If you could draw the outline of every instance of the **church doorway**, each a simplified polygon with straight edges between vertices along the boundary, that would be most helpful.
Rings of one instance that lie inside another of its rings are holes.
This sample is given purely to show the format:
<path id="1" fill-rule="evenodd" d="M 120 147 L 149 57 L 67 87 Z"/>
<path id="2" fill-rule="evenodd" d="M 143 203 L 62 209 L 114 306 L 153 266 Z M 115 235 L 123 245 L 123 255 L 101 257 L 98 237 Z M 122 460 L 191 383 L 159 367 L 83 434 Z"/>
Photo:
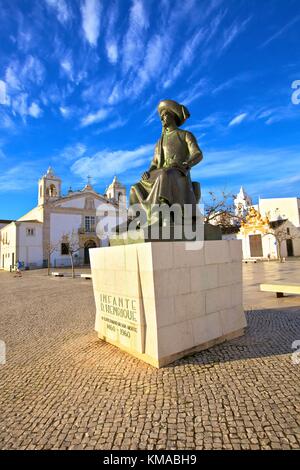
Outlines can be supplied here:
<path id="1" fill-rule="evenodd" d="M 84 264 L 90 264 L 89 249 L 90 248 L 96 248 L 97 245 L 96 244 L 94 240 L 90 240 L 86 242 L 84 246 Z"/>
<path id="2" fill-rule="evenodd" d="M 260 234 L 256 235 L 251 235 L 249 236 L 250 248 L 250 256 L 253 257 L 262 257 L 263 255 L 262 238 Z"/>
<path id="3" fill-rule="evenodd" d="M 294 252 L 293 241 L 292 239 L 287 239 L 286 241 L 287 249 L 287 253 L 289 257 L 293 257 L 294 256 Z"/>

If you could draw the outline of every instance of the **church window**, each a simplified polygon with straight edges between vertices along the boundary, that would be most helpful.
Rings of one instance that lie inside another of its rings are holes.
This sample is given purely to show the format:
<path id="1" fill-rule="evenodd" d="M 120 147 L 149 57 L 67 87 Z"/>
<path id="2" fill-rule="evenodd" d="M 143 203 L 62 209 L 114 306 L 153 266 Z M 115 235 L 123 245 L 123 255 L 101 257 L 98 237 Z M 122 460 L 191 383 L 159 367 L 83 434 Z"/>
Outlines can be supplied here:
<path id="1" fill-rule="evenodd" d="M 61 243 L 61 255 L 69 255 L 69 243 Z"/>
<path id="2" fill-rule="evenodd" d="M 35 234 L 35 229 L 33 228 L 26 228 L 26 236 L 34 236 Z"/>
<path id="3" fill-rule="evenodd" d="M 56 188 L 54 184 L 51 184 L 47 189 L 47 195 L 51 197 L 55 197 L 57 194 Z"/>
<path id="4" fill-rule="evenodd" d="M 93 216 L 85 216 L 85 231 L 87 232 L 91 232 L 95 231 L 95 217 Z"/>
<path id="5" fill-rule="evenodd" d="M 40 197 L 42 197 L 42 186 L 40 186 Z"/>

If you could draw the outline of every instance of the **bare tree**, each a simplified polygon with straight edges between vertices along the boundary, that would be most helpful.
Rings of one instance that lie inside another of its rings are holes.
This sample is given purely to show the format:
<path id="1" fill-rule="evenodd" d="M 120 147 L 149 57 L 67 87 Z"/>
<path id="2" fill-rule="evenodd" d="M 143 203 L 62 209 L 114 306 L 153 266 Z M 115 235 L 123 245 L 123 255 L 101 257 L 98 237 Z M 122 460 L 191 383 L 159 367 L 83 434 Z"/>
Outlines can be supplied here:
<path id="1" fill-rule="evenodd" d="M 300 238 L 300 231 L 294 226 L 286 220 L 279 220 L 274 222 L 270 222 L 270 226 L 271 230 L 264 235 L 273 235 L 276 241 L 278 261 L 283 262 L 282 247 L 283 242 L 287 242 L 289 240 Z"/>
<path id="2" fill-rule="evenodd" d="M 46 245 L 47 261 L 47 275 L 49 276 L 51 273 L 51 255 L 55 250 L 56 252 L 57 246 L 58 248 L 58 243 L 53 244 L 55 243 L 48 242 Z"/>
<path id="3" fill-rule="evenodd" d="M 204 203 L 205 207 L 205 223 L 210 223 L 214 225 L 218 225 L 224 228 L 235 226 L 239 226 L 241 222 L 245 220 L 245 217 L 240 216 L 236 215 L 235 210 L 234 201 L 235 195 L 232 194 L 225 191 L 221 192 L 220 196 L 210 190 L 209 192 L 210 199 Z"/>
<path id="4" fill-rule="evenodd" d="M 66 245 L 68 253 L 70 257 L 72 272 L 72 278 L 75 278 L 75 273 L 74 256 L 80 249 L 81 247 L 78 236 L 75 230 L 73 229 L 71 233 L 64 234 L 62 238 L 62 242 Z"/>

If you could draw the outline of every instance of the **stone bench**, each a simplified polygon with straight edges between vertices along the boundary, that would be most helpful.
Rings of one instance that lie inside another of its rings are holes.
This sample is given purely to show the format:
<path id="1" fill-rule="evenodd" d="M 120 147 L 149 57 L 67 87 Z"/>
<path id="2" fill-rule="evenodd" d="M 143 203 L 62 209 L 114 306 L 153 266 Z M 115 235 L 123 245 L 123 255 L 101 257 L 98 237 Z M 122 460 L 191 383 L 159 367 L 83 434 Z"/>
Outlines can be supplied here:
<path id="1" fill-rule="evenodd" d="M 272 284 L 261 284 L 260 286 L 260 290 L 264 292 L 272 292 L 276 293 L 276 298 L 280 298 L 284 296 L 284 294 L 299 294 L 300 296 L 300 284 L 290 284 L 274 283 Z"/>
<path id="2" fill-rule="evenodd" d="M 64 273 L 58 272 L 52 272 L 51 275 L 55 277 L 64 277 Z"/>
<path id="3" fill-rule="evenodd" d="M 87 273 L 85 274 L 81 274 L 81 278 L 88 279 L 86 280 L 91 279 L 92 279 L 92 275 Z"/>

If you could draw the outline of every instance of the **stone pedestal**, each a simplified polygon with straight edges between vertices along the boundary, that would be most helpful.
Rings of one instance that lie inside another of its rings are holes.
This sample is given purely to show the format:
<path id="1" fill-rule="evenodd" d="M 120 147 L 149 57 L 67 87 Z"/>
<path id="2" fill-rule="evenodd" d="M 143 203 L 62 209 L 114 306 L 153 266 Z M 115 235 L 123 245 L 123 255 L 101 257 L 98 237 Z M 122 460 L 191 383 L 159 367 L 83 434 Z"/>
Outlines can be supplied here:
<path id="1" fill-rule="evenodd" d="M 95 329 L 101 339 L 115 345 L 131 354 L 156 367 L 160 367 L 170 363 L 179 358 L 243 334 L 246 323 L 242 302 L 242 250 L 240 241 L 233 240 L 223 241 L 204 241 L 202 249 L 193 250 L 198 242 L 154 242 L 129 245 L 90 249 L 90 256 L 96 308 L 96 316 Z"/>

